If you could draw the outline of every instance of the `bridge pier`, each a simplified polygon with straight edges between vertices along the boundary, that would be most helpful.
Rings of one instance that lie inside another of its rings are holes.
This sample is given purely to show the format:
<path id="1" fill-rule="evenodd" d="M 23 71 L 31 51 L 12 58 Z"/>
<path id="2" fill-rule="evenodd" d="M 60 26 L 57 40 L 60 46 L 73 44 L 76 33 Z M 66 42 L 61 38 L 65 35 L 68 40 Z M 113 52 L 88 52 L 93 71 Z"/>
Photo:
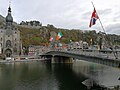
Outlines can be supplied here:
<path id="1" fill-rule="evenodd" d="M 54 56 L 52 56 L 51 61 L 51 63 L 55 63 Z"/>
<path id="2" fill-rule="evenodd" d="M 51 58 L 51 63 L 73 63 L 73 59 L 69 57 L 65 57 L 55 56 L 53 55 Z"/>

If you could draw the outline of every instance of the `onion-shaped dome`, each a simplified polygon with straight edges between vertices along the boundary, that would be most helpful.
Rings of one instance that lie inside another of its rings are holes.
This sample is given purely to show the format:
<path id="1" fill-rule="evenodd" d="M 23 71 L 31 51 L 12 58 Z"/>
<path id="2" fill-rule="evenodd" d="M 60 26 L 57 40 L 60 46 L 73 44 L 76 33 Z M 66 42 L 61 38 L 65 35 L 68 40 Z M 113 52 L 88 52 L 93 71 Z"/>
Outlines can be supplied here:
<path id="1" fill-rule="evenodd" d="M 8 11 L 8 15 L 6 17 L 6 22 L 13 22 L 13 17 L 11 15 L 11 8 L 9 6 Z"/>

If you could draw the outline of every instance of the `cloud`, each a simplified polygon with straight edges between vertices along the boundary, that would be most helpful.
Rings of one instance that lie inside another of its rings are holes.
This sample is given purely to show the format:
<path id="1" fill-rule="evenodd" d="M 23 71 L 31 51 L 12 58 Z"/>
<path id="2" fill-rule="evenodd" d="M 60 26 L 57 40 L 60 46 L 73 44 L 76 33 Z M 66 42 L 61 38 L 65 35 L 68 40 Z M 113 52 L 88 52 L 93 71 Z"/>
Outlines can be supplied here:
<path id="1" fill-rule="evenodd" d="M 106 32 L 114 34 L 116 34 L 120 35 L 120 23 L 115 23 L 117 24 L 111 24 L 106 27 Z"/>
<path id="2" fill-rule="evenodd" d="M 106 9 L 102 10 L 97 10 L 97 14 L 99 11 L 99 14 L 105 16 L 103 15 L 107 16 L 112 13 L 112 9 Z"/>
<path id="3" fill-rule="evenodd" d="M 78 29 L 82 29 L 89 30 L 96 29 L 96 31 L 102 30 L 100 25 L 99 20 L 97 20 L 96 25 L 92 26 L 92 28 L 88 28 L 89 24 L 92 12 L 93 12 L 93 7 L 90 0 L 51 0 L 11 0 L 12 13 L 14 20 L 15 21 L 19 23 L 22 21 L 39 20 L 43 25 L 52 24 L 56 26 L 56 27 L 63 28 L 74 29 L 72 28 Z M 115 1 L 109 0 L 92 0 L 94 3 L 98 14 L 102 23 L 106 29 L 106 32 L 111 33 L 115 33 L 120 34 L 119 30 L 120 16 L 119 12 L 120 12 L 119 7 L 120 9 L 120 4 L 119 6 L 120 1 L 118 0 L 113 0 Z M 0 0 L 0 14 L 4 16 L 5 17 L 7 13 L 7 9 L 9 4 L 9 0 Z"/>

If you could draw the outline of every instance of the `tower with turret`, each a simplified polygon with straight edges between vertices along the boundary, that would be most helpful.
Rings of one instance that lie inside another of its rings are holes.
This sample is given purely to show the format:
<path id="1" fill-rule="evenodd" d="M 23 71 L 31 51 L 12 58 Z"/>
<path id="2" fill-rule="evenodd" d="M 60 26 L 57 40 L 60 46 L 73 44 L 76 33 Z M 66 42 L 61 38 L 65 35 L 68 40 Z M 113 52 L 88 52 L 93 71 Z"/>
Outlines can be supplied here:
<path id="1" fill-rule="evenodd" d="M 9 5 L 8 12 L 8 13 L 5 19 L 5 26 L 4 27 L 0 29 L 0 39 L 1 49 L 1 53 L 5 55 L 6 57 L 10 57 L 14 55 L 19 55 L 21 52 L 21 44 L 22 46 L 20 36 L 20 30 L 19 32 L 18 28 L 16 28 L 13 24 L 13 18 L 11 14 L 11 8 Z"/>

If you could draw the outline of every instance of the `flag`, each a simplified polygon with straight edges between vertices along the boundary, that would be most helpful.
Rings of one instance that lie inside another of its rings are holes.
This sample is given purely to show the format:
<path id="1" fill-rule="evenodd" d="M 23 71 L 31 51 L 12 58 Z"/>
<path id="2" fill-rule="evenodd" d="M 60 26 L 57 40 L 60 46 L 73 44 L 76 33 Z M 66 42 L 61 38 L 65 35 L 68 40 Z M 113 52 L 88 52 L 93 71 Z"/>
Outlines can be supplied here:
<path id="1" fill-rule="evenodd" d="M 99 18 L 96 12 L 95 7 L 94 10 L 92 14 L 89 26 L 90 28 L 91 26 L 96 24 L 96 20 L 99 19 Z"/>
<path id="2" fill-rule="evenodd" d="M 63 36 L 61 32 L 60 31 L 56 37 L 56 40 L 58 40 Z"/>
<path id="3" fill-rule="evenodd" d="M 52 42 L 53 41 L 53 37 L 50 37 L 49 41 Z"/>

